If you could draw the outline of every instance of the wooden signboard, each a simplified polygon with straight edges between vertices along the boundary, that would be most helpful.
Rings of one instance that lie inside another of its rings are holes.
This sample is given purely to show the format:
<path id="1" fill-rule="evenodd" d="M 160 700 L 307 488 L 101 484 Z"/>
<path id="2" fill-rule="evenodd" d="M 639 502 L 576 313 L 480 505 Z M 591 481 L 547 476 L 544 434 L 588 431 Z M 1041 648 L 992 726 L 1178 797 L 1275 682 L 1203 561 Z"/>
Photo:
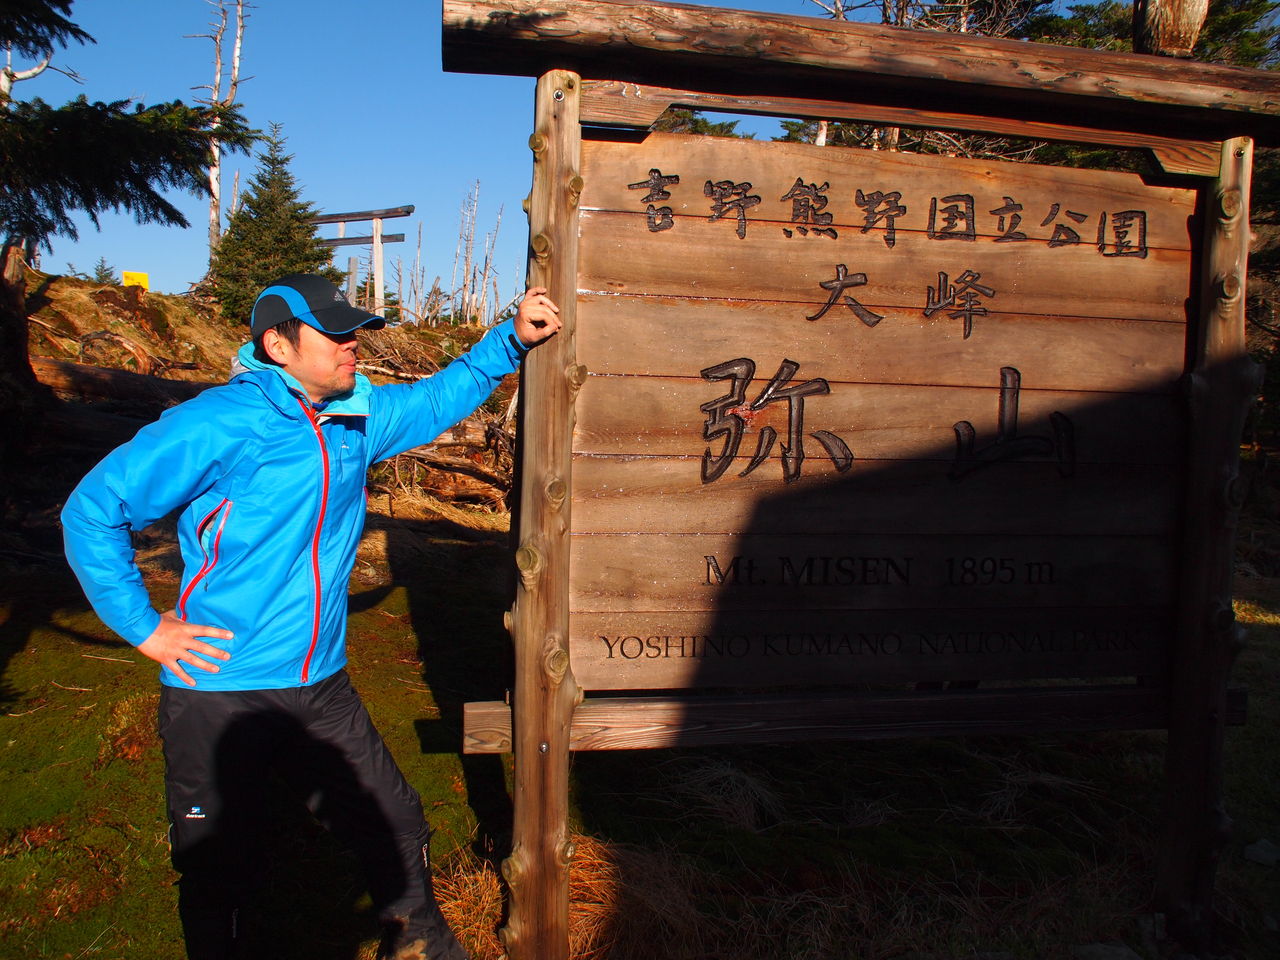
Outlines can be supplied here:
<path id="1" fill-rule="evenodd" d="M 578 395 L 573 442 L 569 640 L 573 677 L 586 690 L 873 684 L 916 680 L 1134 677 L 1163 674 L 1175 588 L 1174 545 L 1185 452 L 1185 412 L 1177 386 L 1184 368 L 1196 194 L 1187 188 L 1146 185 L 1137 175 L 752 141 L 652 134 L 640 143 L 583 143 L 576 355 L 591 373 Z"/>
<path id="2" fill-rule="evenodd" d="M 563 332 L 531 353 L 523 368 L 517 596 L 509 620 L 517 657 L 512 703 L 467 704 L 465 749 L 515 752 L 514 847 L 503 868 L 512 895 L 504 942 L 515 960 L 567 956 L 569 839 L 567 824 L 569 751 L 800 739 L 1152 727 L 1169 729 L 1169 809 L 1158 899 L 1184 943 L 1204 938 L 1211 914 L 1214 851 L 1220 849 L 1222 725 L 1240 712 L 1225 683 L 1239 640 L 1230 609 L 1230 552 L 1241 487 L 1236 477 L 1238 436 L 1257 377 L 1243 350 L 1243 303 L 1252 136 L 1280 141 L 1280 85 L 1272 75 L 1155 59 L 704 8 L 576 0 L 445 0 L 446 67 L 537 75 L 529 277 L 562 305 Z M 648 133 L 644 129 L 668 105 L 978 131 L 1149 149 L 1164 171 L 1148 176 L 1004 162 Z"/>

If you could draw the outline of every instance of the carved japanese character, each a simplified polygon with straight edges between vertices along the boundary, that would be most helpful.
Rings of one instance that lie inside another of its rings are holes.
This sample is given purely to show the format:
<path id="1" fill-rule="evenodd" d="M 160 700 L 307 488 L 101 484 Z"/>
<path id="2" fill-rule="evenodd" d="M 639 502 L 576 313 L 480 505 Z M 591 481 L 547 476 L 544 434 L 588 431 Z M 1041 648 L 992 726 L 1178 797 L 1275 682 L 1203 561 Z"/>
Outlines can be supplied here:
<path id="1" fill-rule="evenodd" d="M 966 269 L 957 279 L 955 284 L 950 284 L 946 273 L 938 272 L 938 288 L 929 287 L 923 315 L 928 318 L 940 310 L 948 309 L 950 319 L 964 319 L 963 338 L 968 339 L 971 335 L 974 316 L 987 316 L 988 310 L 979 304 L 979 297 L 992 298 L 996 292 L 993 288 L 978 283 L 982 274 Z"/>
<path id="2" fill-rule="evenodd" d="M 907 215 L 907 207 L 901 203 L 901 191 L 886 192 L 876 191 L 865 193 L 859 187 L 855 195 L 855 203 L 864 210 L 864 224 L 859 231 L 866 235 L 881 219 L 885 221 L 884 241 L 886 246 L 892 248 L 896 242 L 895 222 L 898 217 Z"/>
<path id="3" fill-rule="evenodd" d="M 1053 202 L 1049 213 L 1040 225 L 1045 226 L 1054 223 L 1054 229 L 1048 244 L 1049 248 L 1078 244 L 1081 239 L 1080 234 L 1075 229 L 1068 225 L 1060 222 L 1054 222 L 1059 215 L 1060 204 Z M 1077 224 L 1083 224 L 1088 218 L 1088 214 L 1065 210 L 1064 216 Z"/>
<path id="4" fill-rule="evenodd" d="M 646 209 L 647 226 L 650 232 L 659 232 L 671 229 L 674 225 L 673 209 L 669 206 L 656 206 L 655 202 L 669 199 L 671 195 L 666 187 L 680 183 L 679 175 L 664 176 L 658 168 L 654 168 L 649 171 L 649 179 L 628 185 L 628 189 L 647 189 L 648 193 L 639 201 L 647 204 Z"/>
<path id="5" fill-rule="evenodd" d="M 710 442 L 723 437 L 723 446 L 718 454 L 707 448 L 701 462 L 701 479 L 704 484 L 713 482 L 723 475 L 738 454 L 747 422 L 752 416 L 770 403 L 786 401 L 788 405 L 788 435 L 782 447 L 783 479 L 789 483 L 800 478 L 804 459 L 804 401 L 806 397 L 830 393 L 829 381 L 818 378 L 790 385 L 800 364 L 785 358 L 773 377 L 756 398 L 748 404 L 744 402 L 747 389 L 755 374 L 755 362 L 747 358 L 739 358 L 703 369 L 700 373 L 708 381 L 731 380 L 728 394 L 699 406 L 707 416 L 703 429 L 704 439 Z M 842 439 L 829 431 L 821 430 L 810 434 L 821 443 L 839 473 L 851 468 L 855 456 Z M 777 439 L 777 431 L 767 424 L 760 431 L 755 452 L 739 476 L 744 478 L 767 459 Z"/>
<path id="6" fill-rule="evenodd" d="M 927 235 L 931 239 L 941 240 L 954 239 L 965 241 L 976 241 L 975 208 L 973 195 L 959 194 L 940 198 L 943 206 L 939 208 L 939 198 L 931 198 Z"/>
<path id="7" fill-rule="evenodd" d="M 737 218 L 736 234 L 741 240 L 746 237 L 747 209 L 760 203 L 762 198 L 758 195 L 748 195 L 752 186 L 751 182 L 735 183 L 731 180 L 727 180 L 715 182 L 707 180 L 704 187 L 704 195 L 712 200 L 712 213 L 708 220 L 713 222 L 731 214 Z"/>
<path id="8" fill-rule="evenodd" d="M 1005 205 L 988 211 L 999 218 L 997 228 L 1000 232 L 1000 236 L 996 237 L 994 242 L 1013 242 L 1024 241 L 1028 239 L 1027 235 L 1018 229 L 1022 220 L 1021 213 L 1023 206 L 1010 197 L 1004 196 Z"/>
<path id="9" fill-rule="evenodd" d="M 859 301 L 844 292 L 849 289 L 867 284 L 866 273 L 849 274 L 845 264 L 836 264 L 836 278 L 826 281 L 821 281 L 819 285 L 830 293 L 827 302 L 816 315 L 805 317 L 811 321 L 817 321 L 842 299 L 847 307 L 867 326 L 873 327 L 884 318 L 865 307 Z"/>
<path id="10" fill-rule="evenodd" d="M 1097 245 L 1100 252 L 1107 257 L 1127 257 L 1146 258 L 1148 253 L 1147 242 L 1147 213 L 1142 210 L 1127 210 L 1113 213 L 1109 220 L 1105 211 L 1101 216 L 1098 230 Z M 1108 244 L 1108 226 L 1110 230 L 1110 244 Z"/>
<path id="11" fill-rule="evenodd" d="M 833 221 L 833 214 L 824 211 L 829 199 L 824 195 L 829 189 L 829 183 L 825 182 L 820 186 L 813 184 L 805 184 L 801 178 L 797 178 L 789 191 L 779 199 L 792 201 L 791 222 L 796 225 L 795 231 L 787 227 L 782 228 L 784 235 L 790 238 L 798 231 L 803 237 L 811 233 L 834 239 L 838 238 L 838 232 L 830 226 Z"/>
<path id="12" fill-rule="evenodd" d="M 998 412 L 997 436 L 994 442 L 980 449 L 976 447 L 976 431 L 970 421 L 955 422 L 956 454 L 949 474 L 952 480 L 958 480 L 978 470 L 999 462 L 1028 459 L 1053 454 L 1057 457 L 1059 474 L 1064 477 L 1073 476 L 1075 467 L 1075 449 L 1074 426 L 1069 417 L 1056 411 L 1049 416 L 1052 435 L 1018 435 L 1018 410 L 1021 376 L 1016 367 L 1001 367 L 1001 383 Z"/>

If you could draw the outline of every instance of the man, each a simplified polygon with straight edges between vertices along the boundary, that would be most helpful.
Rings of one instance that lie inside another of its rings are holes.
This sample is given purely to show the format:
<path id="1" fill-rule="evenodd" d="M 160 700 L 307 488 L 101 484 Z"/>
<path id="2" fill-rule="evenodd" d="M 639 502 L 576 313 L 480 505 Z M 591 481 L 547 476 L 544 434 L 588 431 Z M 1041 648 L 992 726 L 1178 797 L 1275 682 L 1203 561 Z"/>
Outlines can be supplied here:
<path id="1" fill-rule="evenodd" d="M 352 307 L 330 282 L 316 275 L 289 275 L 261 292 L 251 314 L 252 342 L 240 350 L 232 380 L 168 411 L 95 467 L 71 494 L 62 515 L 67 556 L 94 609 L 107 625 L 161 666 L 160 733 L 164 747 L 172 860 L 179 873 L 179 911 L 191 960 L 244 956 L 240 909 L 251 905 L 257 870 L 264 779 L 280 772 L 321 821 L 359 853 L 386 932 L 380 956 L 404 960 L 465 958 L 431 894 L 426 827 L 418 797 L 390 757 L 344 671 L 347 586 L 365 517 L 365 475 L 371 464 L 433 439 L 475 409 L 530 348 L 560 330 L 559 310 L 541 287 L 528 290 L 514 318 L 490 330 L 470 351 L 436 375 L 412 384 L 374 387 L 356 371 L 358 329 L 383 327 L 383 319 Z M 153 609 L 133 557 L 130 534 L 176 510 L 184 573 L 177 607 L 162 614 Z"/>

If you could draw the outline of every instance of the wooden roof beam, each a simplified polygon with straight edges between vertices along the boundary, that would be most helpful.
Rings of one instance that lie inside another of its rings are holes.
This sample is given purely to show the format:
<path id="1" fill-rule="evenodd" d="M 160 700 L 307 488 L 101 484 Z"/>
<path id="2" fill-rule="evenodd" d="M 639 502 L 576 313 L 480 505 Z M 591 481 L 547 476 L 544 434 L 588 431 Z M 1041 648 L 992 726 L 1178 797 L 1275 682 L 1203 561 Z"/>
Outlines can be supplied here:
<path id="1" fill-rule="evenodd" d="M 709 7 L 596 0 L 443 0 L 443 60 L 448 71 L 537 76 L 552 68 L 571 69 L 587 77 L 714 92 L 850 101 L 908 107 L 926 102 L 936 110 L 1055 121 L 1071 125 L 1201 139 L 1248 135 L 1264 143 L 1280 143 L 1280 78 L 1270 72 L 1143 55 L 1108 53 L 1061 46 Z"/>

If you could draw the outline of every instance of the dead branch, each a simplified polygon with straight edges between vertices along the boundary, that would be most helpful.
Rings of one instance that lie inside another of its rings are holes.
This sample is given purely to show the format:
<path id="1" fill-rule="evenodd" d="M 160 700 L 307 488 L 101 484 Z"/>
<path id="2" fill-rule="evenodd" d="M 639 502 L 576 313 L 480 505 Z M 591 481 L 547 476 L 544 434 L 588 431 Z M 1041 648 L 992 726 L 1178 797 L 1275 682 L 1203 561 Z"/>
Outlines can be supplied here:
<path id="1" fill-rule="evenodd" d="M 405 373 L 398 370 L 361 361 L 358 364 L 358 369 L 362 372 L 370 372 L 375 373 L 395 379 L 410 382 L 414 382 L 421 378 L 415 375 Z"/>
<path id="2" fill-rule="evenodd" d="M 73 334 L 68 334 L 58 330 L 51 325 L 35 317 L 27 317 L 28 321 L 42 327 L 55 336 L 78 343 L 81 341 L 81 337 Z"/>
<path id="3" fill-rule="evenodd" d="M 155 361 L 150 353 L 137 343 L 121 335 L 108 331 L 97 331 L 85 335 L 80 338 L 80 355 L 83 360 L 86 346 L 94 341 L 105 341 L 114 343 L 119 346 L 134 357 L 138 364 L 138 373 L 142 375 L 149 375 L 155 367 Z"/>

